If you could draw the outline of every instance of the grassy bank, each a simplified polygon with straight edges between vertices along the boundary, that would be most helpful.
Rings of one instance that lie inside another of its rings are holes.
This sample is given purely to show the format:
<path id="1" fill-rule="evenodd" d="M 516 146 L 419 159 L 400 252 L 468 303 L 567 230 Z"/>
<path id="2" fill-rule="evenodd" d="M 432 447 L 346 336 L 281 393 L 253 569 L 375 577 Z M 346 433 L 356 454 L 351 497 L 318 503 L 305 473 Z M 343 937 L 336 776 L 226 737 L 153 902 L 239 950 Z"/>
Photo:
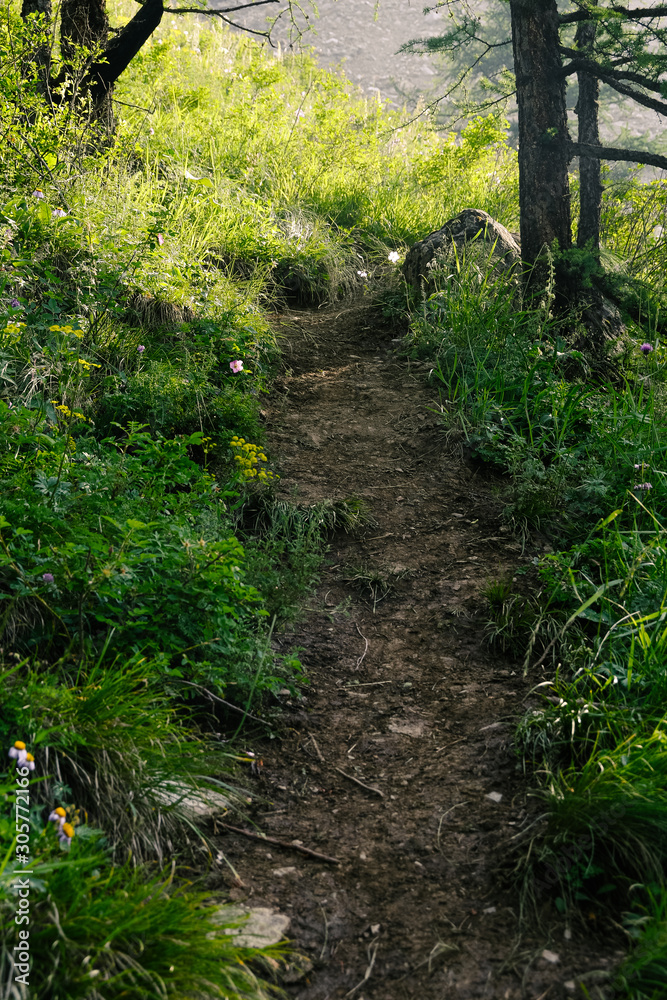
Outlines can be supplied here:
<path id="1" fill-rule="evenodd" d="M 663 996 L 667 979 L 665 932 L 667 809 L 664 792 L 666 722 L 664 702 L 667 661 L 666 514 L 667 358 L 661 332 L 659 305 L 664 292 L 664 242 L 658 235 L 667 204 L 664 182 L 642 185 L 631 178 L 607 192 L 605 240 L 614 253 L 609 280 L 628 307 L 625 335 L 609 343 L 607 359 L 591 358 L 585 349 L 586 330 L 576 316 L 557 317 L 549 294 L 537 307 L 521 305 L 516 286 L 498 277 L 479 256 L 446 262 L 426 298 L 413 312 L 406 352 L 433 360 L 433 378 L 440 391 L 446 433 L 479 467 L 503 475 L 498 491 L 506 523 L 545 551 L 513 579 L 488 581 L 487 640 L 493 647 L 525 658 L 538 701 L 519 726 L 517 745 L 527 774 L 532 776 L 540 808 L 528 830 L 517 838 L 516 864 L 525 912 L 595 927 L 611 920 L 624 927 L 629 945 L 639 941 L 630 958 L 599 995 L 640 999 Z M 643 295 L 642 321 L 630 318 Z M 635 206 L 633 215 L 621 211 L 623 203 Z"/>

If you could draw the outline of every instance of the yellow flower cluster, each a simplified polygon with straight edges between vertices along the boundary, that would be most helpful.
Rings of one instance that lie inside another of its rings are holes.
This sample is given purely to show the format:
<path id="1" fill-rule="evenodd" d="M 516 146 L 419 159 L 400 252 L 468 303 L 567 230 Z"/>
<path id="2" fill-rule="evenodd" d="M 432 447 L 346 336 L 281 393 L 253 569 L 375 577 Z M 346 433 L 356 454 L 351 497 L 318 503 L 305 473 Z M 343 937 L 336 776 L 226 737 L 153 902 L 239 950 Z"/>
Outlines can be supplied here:
<path id="1" fill-rule="evenodd" d="M 23 322 L 13 321 L 8 321 L 2 332 L 3 335 L 0 339 L 0 343 L 4 342 L 5 344 L 14 346 L 20 339 L 21 330 L 27 325 Z"/>
<path id="2" fill-rule="evenodd" d="M 72 416 L 82 420 L 86 419 L 83 413 L 76 411 L 71 411 L 66 405 L 52 400 L 51 403 L 57 411 L 61 413 L 68 419 Z"/>
<path id="3" fill-rule="evenodd" d="M 84 336 L 84 331 L 80 329 L 75 329 L 69 325 L 62 326 L 57 324 L 55 324 L 49 327 L 50 332 L 59 332 L 67 334 L 72 334 L 81 340 Z"/>
<path id="4" fill-rule="evenodd" d="M 275 478 L 272 472 L 261 467 L 259 463 L 266 463 L 268 459 L 259 446 L 245 441 L 245 439 L 236 436 L 230 441 L 230 446 L 234 452 L 234 460 L 237 464 L 242 478 L 246 480 L 256 479 L 265 483 Z"/>

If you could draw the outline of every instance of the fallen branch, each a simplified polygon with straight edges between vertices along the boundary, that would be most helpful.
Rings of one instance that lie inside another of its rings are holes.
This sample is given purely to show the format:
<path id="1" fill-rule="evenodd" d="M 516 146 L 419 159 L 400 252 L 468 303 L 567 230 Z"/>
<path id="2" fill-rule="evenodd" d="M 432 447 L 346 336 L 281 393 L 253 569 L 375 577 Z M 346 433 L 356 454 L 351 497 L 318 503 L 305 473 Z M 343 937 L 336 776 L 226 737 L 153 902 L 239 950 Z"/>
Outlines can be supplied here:
<path id="1" fill-rule="evenodd" d="M 351 775 L 339 768 L 335 767 L 336 771 L 348 779 L 366 790 L 378 795 L 384 799 L 384 793 L 378 788 L 366 784 L 357 778 Z"/>
<path id="2" fill-rule="evenodd" d="M 294 850 L 322 861 L 333 864 L 342 864 L 340 859 L 320 853 L 304 846 L 279 840 L 264 834 L 257 834 L 245 829 L 236 827 L 226 823 L 219 823 L 219 825 L 231 831 L 263 843 L 268 843 L 281 848 Z"/>

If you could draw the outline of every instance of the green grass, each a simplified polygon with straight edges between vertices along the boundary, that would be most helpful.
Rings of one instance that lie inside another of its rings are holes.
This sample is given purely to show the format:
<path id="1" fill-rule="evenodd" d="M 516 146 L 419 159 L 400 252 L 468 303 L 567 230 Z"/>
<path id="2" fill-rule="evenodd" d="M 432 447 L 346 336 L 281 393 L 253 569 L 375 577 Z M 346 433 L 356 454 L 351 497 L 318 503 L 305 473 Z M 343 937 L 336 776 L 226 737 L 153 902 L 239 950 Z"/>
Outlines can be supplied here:
<path id="1" fill-rule="evenodd" d="M 165 862 L 171 854 L 192 855 L 204 848 L 204 857 L 208 854 L 206 824 L 197 811 L 196 802 L 226 801 L 228 811 L 244 810 L 247 794 L 240 786 L 235 752 L 198 725 L 192 708 L 178 707 L 158 682 L 160 671 L 152 661 L 136 656 L 128 664 L 109 657 L 99 664 L 79 666 L 74 677 L 52 668 L 46 675 L 37 665 L 24 662 L 0 672 L 2 681 L 0 738 L 3 746 L 11 746 L 17 738 L 25 738 L 40 758 L 40 781 L 31 797 L 49 812 L 53 803 L 85 814 L 92 825 L 103 831 L 118 857 Z M 172 688 L 178 691 L 178 681 L 172 678 Z"/>
<path id="2" fill-rule="evenodd" d="M 492 473 L 507 525 L 526 542 L 547 537 L 554 552 L 534 559 L 528 570 L 530 589 L 501 580 L 487 584 L 487 643 L 523 659 L 525 672 L 536 677 L 535 706 L 518 724 L 516 748 L 541 807 L 526 831 L 515 839 L 513 856 L 524 918 L 531 920 L 548 912 L 616 920 L 626 910 L 639 944 L 617 977 L 615 996 L 636 1000 L 664 995 L 667 983 L 664 960 L 664 909 L 667 854 L 667 802 L 664 794 L 667 729 L 664 712 L 667 671 L 667 491 L 665 453 L 667 374 L 659 308 L 664 287 L 662 268 L 665 243 L 650 234 L 666 211 L 664 187 L 628 180 L 622 202 L 617 188 L 608 192 L 605 210 L 607 282 L 626 309 L 626 334 L 601 358 L 599 348 L 588 350 L 581 316 L 558 314 L 551 288 L 539 304 L 523 302 L 517 284 L 497 274 L 478 252 L 445 259 L 424 297 L 412 301 L 410 330 L 401 347 L 408 356 L 432 361 L 432 385 L 439 390 L 444 432 L 451 447 L 464 448 L 480 470 Z M 634 205 L 641 223 L 628 214 L 627 204 Z"/>
<path id="3" fill-rule="evenodd" d="M 555 317 L 553 288 L 539 304 L 523 302 L 516 282 L 501 278 L 474 252 L 446 259 L 425 299 L 407 294 L 388 259 L 466 207 L 482 208 L 512 230 L 519 224 L 516 156 L 494 118 L 473 119 L 459 137 L 435 133 L 424 118 L 403 127 L 401 115 L 363 98 L 342 75 L 324 71 L 307 55 L 274 54 L 224 28 L 167 20 L 133 62 L 118 87 L 118 133 L 111 144 L 64 107 L 50 112 L 20 75 L 23 30 L 15 6 L 0 8 L 0 125 L 7 140 L 0 150 L 0 625 L 3 654 L 0 736 L 6 745 L 25 737 L 39 762 L 32 829 L 41 830 L 56 803 L 83 820 L 69 852 L 60 852 L 52 830 L 34 840 L 41 902 L 39 997 L 266 996 L 230 937 L 211 932 L 205 897 L 158 870 L 163 859 L 206 852 L 206 828 L 191 816 L 191 797 L 220 790 L 233 802 L 241 793 L 232 752 L 213 732 L 235 730 L 241 716 L 208 715 L 223 700 L 261 714 L 263 693 L 304 681 L 297 659 L 272 653 L 271 634 L 300 613 L 333 532 L 361 527 L 368 516 L 356 498 L 309 506 L 281 498 L 270 475 L 261 483 L 242 472 L 235 437 L 263 448 L 261 409 L 278 356 L 266 311 L 383 290 L 386 314 L 411 322 L 404 352 L 431 361 L 447 438 L 500 478 L 505 521 L 518 534 L 547 533 L 556 551 L 530 570 L 536 590 L 528 597 L 501 582 L 487 587 L 489 643 L 515 655 L 544 656 L 543 702 L 520 724 L 518 746 L 539 794 L 544 817 L 518 862 L 527 901 L 549 865 L 556 875 L 540 890 L 570 909 L 603 897 L 611 914 L 636 904 L 632 879 L 662 881 L 665 866 L 664 719 L 667 578 L 665 457 L 664 242 L 658 235 L 667 203 L 663 183 L 642 184 L 634 174 L 608 188 L 604 205 L 606 285 L 628 313 L 628 335 L 603 359 L 586 353 L 581 316 Z M 647 888 L 631 929 L 647 943 L 624 971 L 628 1000 L 658 996 L 664 979 L 664 892 Z M 383 568 L 356 567 L 349 572 L 377 604 L 391 581 Z M 554 264 L 598 281 L 589 256 L 576 251 Z M 11 857 L 13 832 L 2 826 L 5 850 Z"/>
<path id="4" fill-rule="evenodd" d="M 40 838 L 30 877 L 32 907 L 28 942 L 31 956 L 30 989 L 35 998 L 59 1000 L 125 997 L 135 1000 L 162 1000 L 166 997 L 190 998 L 226 998 L 230 1000 L 266 1000 L 277 993 L 268 982 L 282 954 L 282 948 L 247 948 L 236 943 L 234 932 L 240 923 L 238 912 L 220 905 L 209 895 L 168 870 L 152 870 L 130 866 L 112 866 L 99 831 L 80 826 L 68 852 L 59 851 L 54 830 L 47 828 Z M 21 929 L 14 921 L 16 898 L 9 885 L 16 874 L 9 865 L 0 874 L 0 962 L 5 983 L 14 979 L 13 957 L 23 941 L 18 937 Z"/>

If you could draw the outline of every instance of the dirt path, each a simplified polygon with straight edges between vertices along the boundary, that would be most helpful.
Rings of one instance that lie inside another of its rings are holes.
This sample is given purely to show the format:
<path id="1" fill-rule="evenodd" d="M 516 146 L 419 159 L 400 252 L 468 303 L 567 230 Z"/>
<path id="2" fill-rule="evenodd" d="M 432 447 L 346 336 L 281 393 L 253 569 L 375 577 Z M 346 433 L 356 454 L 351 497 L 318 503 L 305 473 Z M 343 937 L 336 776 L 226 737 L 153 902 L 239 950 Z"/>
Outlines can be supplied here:
<path id="1" fill-rule="evenodd" d="M 366 306 L 323 313 L 300 313 L 278 319 L 286 370 L 269 410 L 269 441 L 281 475 L 280 490 L 303 501 L 358 496 L 365 498 L 377 523 L 356 540 L 345 536 L 334 542 L 313 610 L 285 645 L 298 644 L 311 682 L 303 702 L 288 706 L 283 738 L 264 745 L 264 789 L 273 804 L 255 819 L 265 834 L 340 858 L 338 866 L 227 833 L 219 841 L 246 885 L 234 893 L 237 899 L 276 907 L 291 917 L 290 936 L 309 963 L 287 988 L 293 1000 L 448 1000 L 452 998 L 556 998 L 574 995 L 565 984 L 591 967 L 604 966 L 599 945 L 578 935 L 564 941 L 562 925 L 552 924 L 552 937 L 524 936 L 517 947 L 517 898 L 500 889 L 496 873 L 510 837 L 527 821 L 525 785 L 511 746 L 512 727 L 528 688 L 517 665 L 490 655 L 481 642 L 485 604 L 479 593 L 488 580 L 511 576 L 535 554 L 523 553 L 501 524 L 499 502 L 490 489 L 447 451 L 424 372 L 397 360 L 391 338 Z M 393 586 L 375 606 L 371 590 L 345 580 L 361 568 L 375 570 Z M 545 948 L 558 956 L 557 962 L 541 956 Z"/>

